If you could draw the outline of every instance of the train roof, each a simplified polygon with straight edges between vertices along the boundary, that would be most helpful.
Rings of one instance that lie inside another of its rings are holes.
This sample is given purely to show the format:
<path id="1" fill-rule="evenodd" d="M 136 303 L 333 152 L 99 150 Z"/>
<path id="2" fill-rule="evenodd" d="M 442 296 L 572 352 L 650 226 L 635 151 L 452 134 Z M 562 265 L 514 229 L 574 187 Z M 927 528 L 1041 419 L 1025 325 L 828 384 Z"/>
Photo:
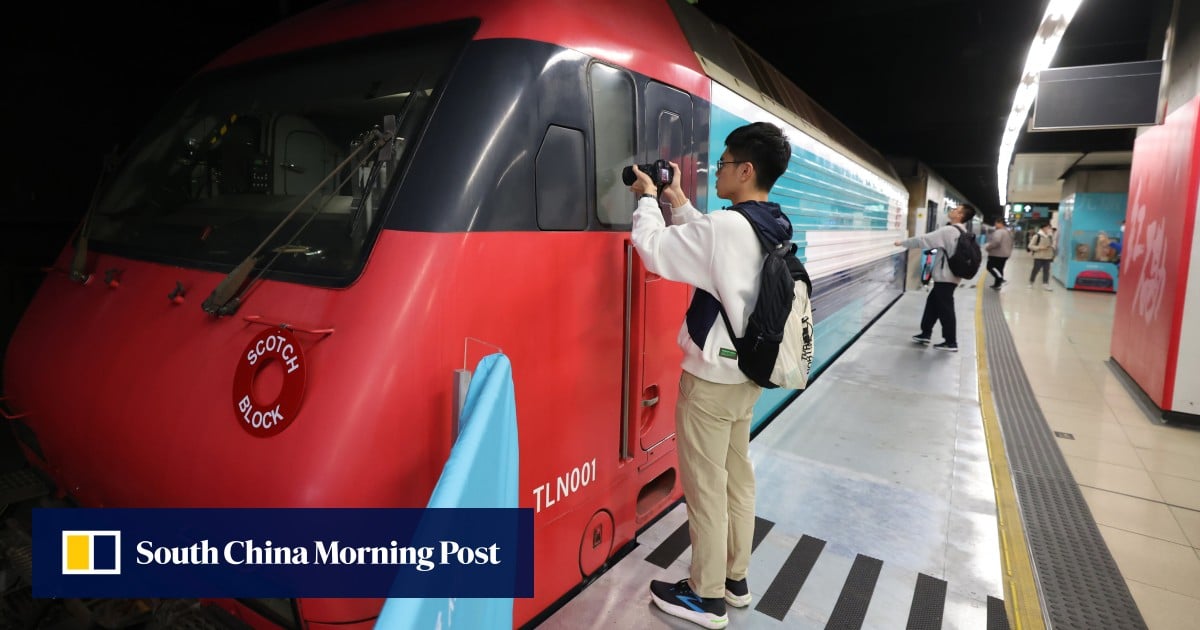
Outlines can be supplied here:
<path id="1" fill-rule="evenodd" d="M 575 0 L 459 0 L 455 2 L 429 2 L 425 0 L 334 0 L 296 15 L 235 46 L 208 65 L 207 70 L 314 47 L 457 20 L 477 20 L 479 24 L 474 39 L 515 38 L 546 42 L 569 48 L 652 77 L 708 99 L 709 95 L 708 79 L 666 3 L 629 0 L 592 0 L 586 3 Z"/>
<path id="2" fill-rule="evenodd" d="M 855 159 L 858 163 L 902 188 L 901 183 L 892 165 L 876 150 L 854 133 L 726 28 L 713 22 L 684 0 L 668 0 L 689 42 L 705 73 L 715 81 L 793 125 L 819 141 Z"/>
<path id="3" fill-rule="evenodd" d="M 584 3 L 573 0 L 460 0 L 456 2 L 429 2 L 421 0 L 335 0 L 305 11 L 235 46 L 205 67 L 206 71 L 269 56 L 443 22 L 472 19 L 481 20 L 475 39 L 516 38 L 548 42 L 571 48 L 649 76 L 709 99 L 710 78 L 902 188 L 899 178 L 889 162 L 732 33 L 683 0 L 658 3 L 633 0 L 594 0 Z"/>

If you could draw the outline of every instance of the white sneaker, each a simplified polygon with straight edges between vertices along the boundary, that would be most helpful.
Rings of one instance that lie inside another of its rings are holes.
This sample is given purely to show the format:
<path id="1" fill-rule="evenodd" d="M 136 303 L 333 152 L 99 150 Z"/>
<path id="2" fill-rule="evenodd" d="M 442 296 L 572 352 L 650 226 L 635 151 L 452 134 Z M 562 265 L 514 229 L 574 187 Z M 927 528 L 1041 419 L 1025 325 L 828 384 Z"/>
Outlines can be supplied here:
<path id="1" fill-rule="evenodd" d="M 1032 284 L 1034 283 L 1029 283 L 1027 286 L 1028 289 L 1032 289 L 1034 285 Z"/>
<path id="2" fill-rule="evenodd" d="M 1046 284 L 1042 286 L 1045 291 L 1051 291 L 1053 290 L 1051 286 L 1047 284 Z"/>

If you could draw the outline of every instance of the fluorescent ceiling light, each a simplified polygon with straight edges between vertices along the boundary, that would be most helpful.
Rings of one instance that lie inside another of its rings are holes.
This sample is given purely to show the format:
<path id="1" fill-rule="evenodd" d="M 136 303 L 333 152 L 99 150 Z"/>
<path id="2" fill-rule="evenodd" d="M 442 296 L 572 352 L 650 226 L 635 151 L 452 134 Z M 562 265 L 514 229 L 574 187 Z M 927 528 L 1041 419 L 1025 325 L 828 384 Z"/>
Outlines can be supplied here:
<path id="1" fill-rule="evenodd" d="M 997 168 L 999 204 L 1004 205 L 1007 201 L 1008 172 L 1018 137 L 1027 120 L 1030 108 L 1037 94 L 1037 78 L 1040 72 L 1049 67 L 1067 27 L 1083 0 L 1051 0 L 1028 53 L 1021 80 L 1017 87 L 1012 108 L 1005 127 L 1000 147 Z"/>

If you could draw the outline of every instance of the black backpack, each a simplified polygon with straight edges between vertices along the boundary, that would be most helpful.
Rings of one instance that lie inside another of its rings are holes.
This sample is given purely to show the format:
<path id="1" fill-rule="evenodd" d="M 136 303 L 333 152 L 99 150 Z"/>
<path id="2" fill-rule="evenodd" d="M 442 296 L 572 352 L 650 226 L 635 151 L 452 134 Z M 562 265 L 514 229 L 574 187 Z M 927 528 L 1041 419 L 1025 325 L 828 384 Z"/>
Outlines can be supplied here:
<path id="1" fill-rule="evenodd" d="M 748 319 L 745 336 L 738 338 L 723 307 L 721 315 L 737 352 L 739 369 L 759 385 L 768 389 L 780 387 L 800 390 L 806 386 L 813 355 L 813 340 L 814 334 L 810 298 L 812 290 L 811 280 L 803 264 L 796 255 L 797 247 L 794 243 L 776 243 L 764 234 L 755 223 L 739 208 L 731 208 L 746 217 L 767 254 L 764 259 L 760 275 L 758 296 L 753 310 Z M 797 281 L 804 284 L 806 291 L 802 295 L 796 288 Z M 788 334 L 788 345 L 781 350 L 781 345 L 785 344 L 785 329 Z M 791 328 L 786 326 L 790 318 L 792 322 Z"/>
<path id="2" fill-rule="evenodd" d="M 952 273 L 959 278 L 966 279 L 973 278 L 981 266 L 982 253 L 974 234 L 968 231 L 960 225 L 956 225 L 960 232 L 954 253 L 945 259 Z"/>

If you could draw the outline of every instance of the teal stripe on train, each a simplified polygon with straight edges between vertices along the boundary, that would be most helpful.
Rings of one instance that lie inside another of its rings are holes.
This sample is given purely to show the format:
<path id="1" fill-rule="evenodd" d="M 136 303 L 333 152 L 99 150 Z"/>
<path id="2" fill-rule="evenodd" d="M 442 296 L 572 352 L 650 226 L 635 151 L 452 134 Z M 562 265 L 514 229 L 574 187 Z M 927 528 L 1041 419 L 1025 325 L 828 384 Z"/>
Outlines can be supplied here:
<path id="1" fill-rule="evenodd" d="M 800 147 L 793 143 L 793 152 L 788 171 L 777 181 L 769 200 L 777 202 L 792 221 L 796 232 L 794 240 L 803 241 L 803 232 L 810 230 L 887 230 L 889 214 L 889 200 L 885 194 L 866 185 L 856 173 Z M 710 143 L 714 163 L 724 149 L 724 140 L 731 131 L 749 122 L 715 106 L 711 109 Z M 725 202 L 715 198 L 715 169 L 709 168 L 708 190 L 714 194 L 713 209 Z"/>
<path id="2" fill-rule="evenodd" d="M 838 354 L 855 340 L 867 326 L 903 293 L 904 253 L 899 253 L 890 258 L 877 261 L 818 280 L 814 285 L 814 289 L 815 355 L 810 378 L 814 378 L 830 364 Z M 756 430 L 797 394 L 794 390 L 764 390 L 756 405 L 751 430 Z"/>

